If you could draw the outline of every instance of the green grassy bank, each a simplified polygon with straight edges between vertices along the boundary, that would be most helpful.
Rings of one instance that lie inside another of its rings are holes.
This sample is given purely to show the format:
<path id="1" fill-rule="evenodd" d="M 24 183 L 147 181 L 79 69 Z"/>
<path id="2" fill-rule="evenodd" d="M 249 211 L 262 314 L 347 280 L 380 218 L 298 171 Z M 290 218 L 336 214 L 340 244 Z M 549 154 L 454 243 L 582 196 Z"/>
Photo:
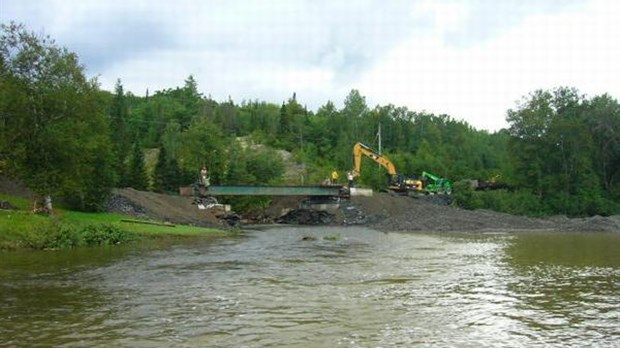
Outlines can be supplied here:
<path id="1" fill-rule="evenodd" d="M 54 216 L 44 216 L 32 214 L 30 210 L 30 202 L 22 198 L 0 194 L 0 200 L 7 201 L 18 209 L 12 210 L 0 210 L 0 250 L 35 249 L 63 249 L 84 246 L 109 245 L 126 243 L 138 241 L 143 238 L 159 238 L 163 236 L 202 236 L 213 237 L 227 235 L 224 231 L 184 225 L 173 225 L 133 219 L 120 214 L 102 213 L 88 213 L 57 209 Z"/>

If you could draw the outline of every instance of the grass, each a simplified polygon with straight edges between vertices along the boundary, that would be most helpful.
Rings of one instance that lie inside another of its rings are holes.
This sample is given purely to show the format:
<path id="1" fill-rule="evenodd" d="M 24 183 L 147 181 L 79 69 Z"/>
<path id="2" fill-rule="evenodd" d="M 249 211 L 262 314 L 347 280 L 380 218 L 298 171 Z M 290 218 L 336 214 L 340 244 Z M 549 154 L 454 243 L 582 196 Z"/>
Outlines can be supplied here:
<path id="1" fill-rule="evenodd" d="M 94 223 L 112 223 L 118 224 L 124 229 L 139 234 L 158 234 L 181 235 L 198 235 L 208 233 L 222 235 L 225 233 L 219 230 L 193 226 L 185 225 L 163 225 L 144 224 L 121 221 L 124 220 L 141 221 L 125 215 L 109 213 L 89 213 L 73 211 L 64 211 L 64 217 L 78 225 L 86 225 Z M 151 220 L 143 220 L 148 223 Z"/>
<path id="2" fill-rule="evenodd" d="M 31 206 L 31 202 L 27 199 L 20 197 L 8 195 L 6 194 L 0 193 L 0 201 L 7 201 L 11 203 L 15 208 L 22 210 L 28 210 Z"/>
<path id="3" fill-rule="evenodd" d="M 55 215 L 50 217 L 30 213 L 30 202 L 25 199 L 1 194 L 0 200 L 8 201 L 18 209 L 0 211 L 0 250 L 31 249 L 60 249 L 88 245 L 115 244 L 125 243 L 142 238 L 158 238 L 164 236 L 207 236 L 211 237 L 228 235 L 224 231 L 185 225 L 150 224 L 144 219 L 145 223 L 120 214 L 104 213 L 89 213 L 58 209 L 55 209 Z M 121 220 L 131 220 L 134 222 L 125 222 Z"/>

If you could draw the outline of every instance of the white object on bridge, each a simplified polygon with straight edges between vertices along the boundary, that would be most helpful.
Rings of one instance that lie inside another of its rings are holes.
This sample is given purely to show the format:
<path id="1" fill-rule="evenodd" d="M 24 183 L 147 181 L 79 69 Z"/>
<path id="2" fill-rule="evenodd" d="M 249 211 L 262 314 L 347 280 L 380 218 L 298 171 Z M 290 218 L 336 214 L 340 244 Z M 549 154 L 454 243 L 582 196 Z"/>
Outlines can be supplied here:
<path id="1" fill-rule="evenodd" d="M 353 196 L 364 196 L 369 197 L 373 196 L 373 192 L 372 189 L 357 188 L 353 187 L 354 188 L 350 188 L 350 195 Z"/>

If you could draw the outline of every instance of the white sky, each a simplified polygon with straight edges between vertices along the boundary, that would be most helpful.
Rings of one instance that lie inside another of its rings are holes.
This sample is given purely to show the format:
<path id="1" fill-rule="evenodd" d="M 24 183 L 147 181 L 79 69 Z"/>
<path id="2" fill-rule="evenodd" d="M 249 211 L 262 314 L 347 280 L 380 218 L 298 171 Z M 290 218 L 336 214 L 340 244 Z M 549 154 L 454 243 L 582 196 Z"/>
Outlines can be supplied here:
<path id="1" fill-rule="evenodd" d="M 412 110 L 446 114 L 466 121 L 476 128 L 494 131 L 507 126 L 505 120 L 506 110 L 515 107 L 515 102 L 536 89 L 570 86 L 589 96 L 605 93 L 620 98 L 620 0 L 332 0 L 297 1 L 291 0 L 168 1 L 92 0 L 75 1 L 53 0 L 0 0 L 0 20 L 24 23 L 29 29 L 49 35 L 60 44 L 77 53 L 90 76 L 98 76 L 103 89 L 112 90 L 117 78 L 121 78 L 124 88 L 136 94 L 180 86 L 191 73 L 195 76 L 201 92 L 218 100 L 262 100 L 279 104 L 296 92 L 298 101 L 315 111 L 329 100 L 340 106 L 351 89 L 358 89 L 367 99 L 369 106 L 393 104 Z"/>

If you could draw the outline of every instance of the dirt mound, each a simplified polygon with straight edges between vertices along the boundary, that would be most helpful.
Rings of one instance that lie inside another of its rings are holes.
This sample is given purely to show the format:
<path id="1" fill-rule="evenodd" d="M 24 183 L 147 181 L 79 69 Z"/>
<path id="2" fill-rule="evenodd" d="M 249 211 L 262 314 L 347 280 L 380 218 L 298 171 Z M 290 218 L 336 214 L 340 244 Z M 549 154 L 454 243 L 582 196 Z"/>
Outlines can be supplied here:
<path id="1" fill-rule="evenodd" d="M 603 217 L 599 216 L 578 219 L 560 218 L 537 219 L 485 210 L 477 210 L 471 211 L 438 204 L 428 200 L 402 196 L 396 196 L 385 193 L 376 193 L 371 197 L 351 197 L 351 203 L 367 214 L 370 221 L 369 225 L 379 230 L 388 231 L 508 231 L 543 230 L 593 232 L 620 232 L 620 216 Z"/>
<path id="2" fill-rule="evenodd" d="M 226 223 L 211 212 L 212 211 L 199 209 L 194 203 L 193 199 L 189 197 L 174 196 L 161 194 L 150 192 L 139 191 L 129 188 L 122 189 L 114 189 L 111 197 L 108 202 L 108 211 L 113 212 L 140 217 L 147 217 L 154 220 L 182 224 L 206 227 L 223 227 Z"/>
<path id="3" fill-rule="evenodd" d="M 484 210 L 471 211 L 447 206 L 448 201 L 440 197 L 415 198 L 384 193 L 376 193 L 371 197 L 355 197 L 341 202 L 339 211 L 324 215 L 308 213 L 295 213 L 304 198 L 298 197 L 274 197 L 269 207 L 259 212 L 254 212 L 242 217 L 234 215 L 222 216 L 212 211 L 199 209 L 192 197 L 174 196 L 128 189 L 115 189 L 107 204 L 107 211 L 160 221 L 207 227 L 226 228 L 237 223 L 240 217 L 245 224 L 266 223 L 274 223 L 278 221 L 301 224 L 320 224 L 343 225 L 366 225 L 382 231 L 491 231 L 546 230 L 585 232 L 620 232 L 620 216 L 577 218 L 558 216 L 542 219 L 536 219 Z M 31 199 L 34 194 L 17 181 L 0 175 L 0 192 Z M 288 213 L 288 218 L 280 219 Z"/>
<path id="4" fill-rule="evenodd" d="M 558 228 L 565 231 L 588 232 L 596 232 L 600 231 L 613 232 L 620 232 L 620 216 L 611 216 L 607 217 L 597 216 L 585 218 L 577 218 L 571 219 L 564 217 L 559 222 L 557 218 L 550 218 L 551 221 L 556 221 Z"/>
<path id="5" fill-rule="evenodd" d="M 373 197 L 353 197 L 349 200 L 343 200 L 336 212 L 323 213 L 299 208 L 302 198 L 298 197 L 274 197 L 269 207 L 258 212 L 253 212 L 240 217 L 244 224 L 286 223 L 310 225 L 366 225 L 381 231 L 415 231 L 430 232 L 453 231 L 521 231 L 542 230 L 592 232 L 620 232 L 620 216 L 604 217 L 599 216 L 575 219 L 559 216 L 543 219 L 537 219 L 485 210 L 472 211 L 446 206 L 444 199 L 415 198 L 384 193 L 374 193 Z M 192 198 L 166 195 L 129 189 L 116 189 L 114 193 L 109 210 L 140 217 L 147 217 L 155 220 L 209 227 L 227 227 L 231 223 L 220 217 L 216 216 L 210 210 L 199 210 Z"/>

